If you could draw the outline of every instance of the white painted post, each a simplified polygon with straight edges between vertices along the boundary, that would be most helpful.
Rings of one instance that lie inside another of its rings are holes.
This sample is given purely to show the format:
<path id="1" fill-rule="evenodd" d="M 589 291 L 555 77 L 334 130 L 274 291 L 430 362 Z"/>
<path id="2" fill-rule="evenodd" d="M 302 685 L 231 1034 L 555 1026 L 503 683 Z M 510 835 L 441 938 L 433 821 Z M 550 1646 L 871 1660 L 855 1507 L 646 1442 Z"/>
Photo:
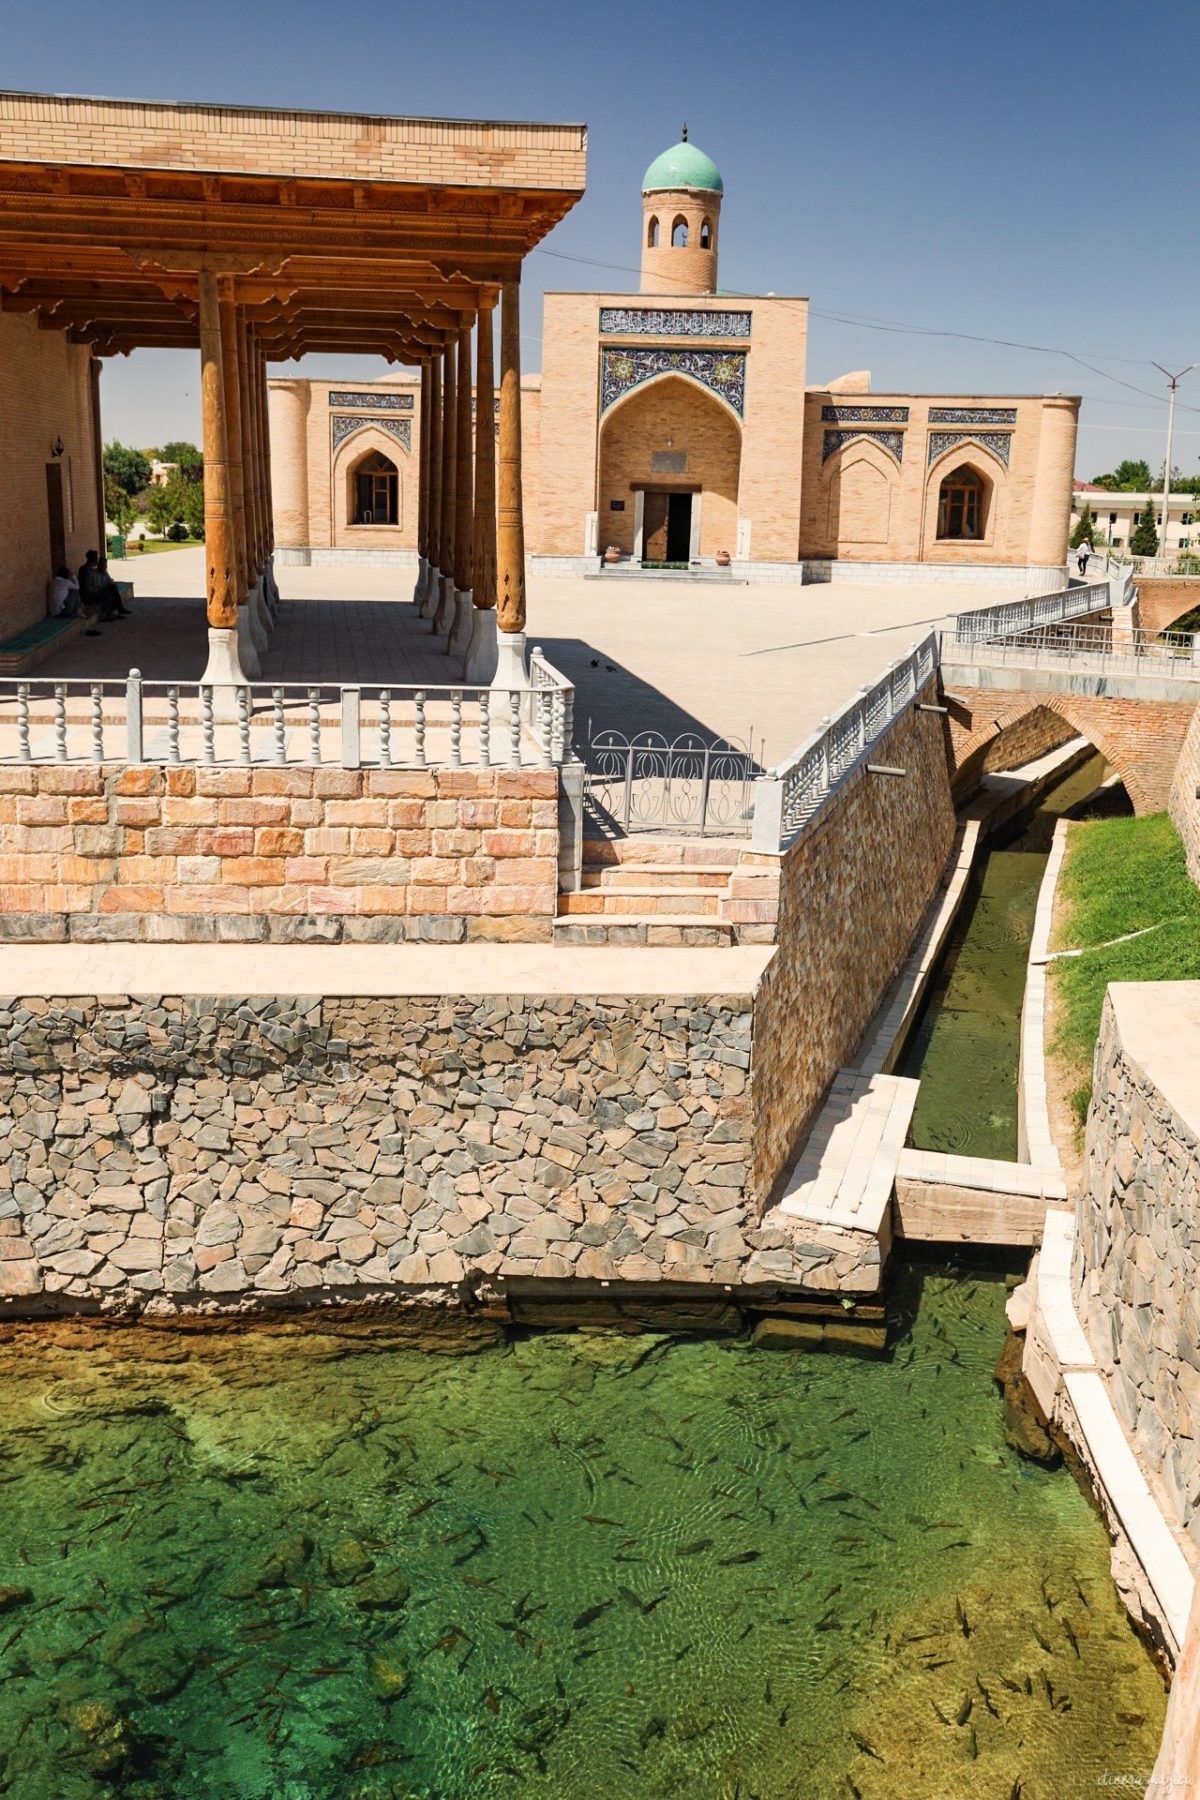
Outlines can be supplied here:
<path id="1" fill-rule="evenodd" d="M 360 728 L 361 704 L 361 689 L 357 686 L 347 686 L 342 689 L 341 702 L 341 763 L 343 768 L 354 769 L 361 767 Z"/>
<path id="2" fill-rule="evenodd" d="M 143 736 L 142 681 L 140 671 L 135 668 L 129 671 L 126 686 L 126 717 L 127 761 L 131 764 L 141 764 L 143 760 Z"/>
<path id="3" fill-rule="evenodd" d="M 776 773 L 771 772 L 756 779 L 753 785 L 754 795 L 751 842 L 754 851 L 777 852 L 782 848 L 784 782 Z"/>

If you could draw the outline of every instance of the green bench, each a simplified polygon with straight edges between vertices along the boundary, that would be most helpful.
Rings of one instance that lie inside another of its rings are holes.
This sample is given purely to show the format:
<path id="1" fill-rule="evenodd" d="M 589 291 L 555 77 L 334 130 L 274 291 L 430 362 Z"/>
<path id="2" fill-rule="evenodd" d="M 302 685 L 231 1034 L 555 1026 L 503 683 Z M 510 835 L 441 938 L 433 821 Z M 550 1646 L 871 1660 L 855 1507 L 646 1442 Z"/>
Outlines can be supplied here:
<path id="1" fill-rule="evenodd" d="M 27 673 L 82 631 L 88 622 L 82 613 L 74 617 L 45 617 L 0 642 L 0 675 L 18 675 Z M 132 582 L 115 582 L 123 604 L 128 604 L 133 594 Z"/>

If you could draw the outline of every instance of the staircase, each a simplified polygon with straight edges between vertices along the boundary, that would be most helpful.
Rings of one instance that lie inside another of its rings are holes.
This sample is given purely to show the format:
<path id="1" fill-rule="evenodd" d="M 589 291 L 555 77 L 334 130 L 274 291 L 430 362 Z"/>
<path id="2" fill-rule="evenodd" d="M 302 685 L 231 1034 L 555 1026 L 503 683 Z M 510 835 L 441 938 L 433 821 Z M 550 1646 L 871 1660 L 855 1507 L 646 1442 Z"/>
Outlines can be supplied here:
<path id="1" fill-rule="evenodd" d="M 644 839 L 585 839 L 581 891 L 560 895 L 554 938 L 557 943 L 727 946 L 737 941 L 737 927 L 726 914 L 731 882 L 743 844 L 714 841 L 668 842 Z"/>

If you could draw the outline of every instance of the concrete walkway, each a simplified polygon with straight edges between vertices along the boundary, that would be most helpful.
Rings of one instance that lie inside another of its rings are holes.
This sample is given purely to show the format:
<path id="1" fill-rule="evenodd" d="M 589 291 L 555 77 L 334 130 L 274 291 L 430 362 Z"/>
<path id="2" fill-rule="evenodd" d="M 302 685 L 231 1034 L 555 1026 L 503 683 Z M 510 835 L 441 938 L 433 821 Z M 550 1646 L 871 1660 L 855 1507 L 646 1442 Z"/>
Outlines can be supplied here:
<path id="1" fill-rule="evenodd" d="M 753 739 L 767 766 L 780 760 L 920 635 L 957 609 L 1012 598 L 1011 589 L 997 591 L 970 584 L 925 586 L 747 586 L 629 581 L 606 586 L 603 580 L 534 576 L 528 597 L 528 635 L 577 686 L 576 737 L 585 742 L 588 725 L 631 733 L 655 730 L 672 739 L 691 729 L 713 738 Z M 286 568 L 277 571 L 285 605 L 265 663 L 264 679 L 446 683 L 455 673 L 409 605 L 415 568 Z M 37 676 L 123 676 L 134 662 L 148 679 L 198 679 L 205 662 L 204 551 L 191 547 L 113 566 L 135 584 L 134 618 L 106 627 L 100 639 L 78 639 L 38 669 Z"/>

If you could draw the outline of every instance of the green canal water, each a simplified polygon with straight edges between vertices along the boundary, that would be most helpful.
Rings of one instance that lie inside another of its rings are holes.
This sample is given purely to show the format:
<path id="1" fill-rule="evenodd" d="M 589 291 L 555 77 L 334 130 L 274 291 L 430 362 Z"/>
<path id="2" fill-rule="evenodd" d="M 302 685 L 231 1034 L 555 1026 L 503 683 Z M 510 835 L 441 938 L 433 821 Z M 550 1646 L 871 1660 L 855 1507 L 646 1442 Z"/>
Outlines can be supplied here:
<path id="1" fill-rule="evenodd" d="M 1002 1277 L 909 1265 L 896 1271 L 894 1347 L 886 1360 L 752 1350 L 747 1341 L 578 1334 L 529 1336 L 467 1355 L 427 1354 L 391 1326 L 279 1325 L 232 1332 L 58 1324 L 20 1327 L 0 1343 L 0 1792 L 25 1800 L 596 1800 L 853 1800 L 1090 1800 L 1104 1777 L 1148 1774 L 1165 1712 L 1162 1684 L 1111 1587 L 1106 1532 L 1069 1475 L 1024 1463 L 1006 1445 L 991 1371 L 1005 1336 Z"/>
<path id="2" fill-rule="evenodd" d="M 897 1072 L 920 1078 L 921 1085 L 910 1131 L 910 1141 L 916 1148 L 1013 1161 L 1018 1153 L 1017 1093 L 1020 1046 L 1019 1032 L 1028 956 L 1038 897 L 1056 823 L 1067 814 L 1081 818 L 1129 809 L 1122 790 L 1107 790 L 1090 802 L 1108 771 L 1103 759 L 1095 754 L 1047 794 L 1032 817 L 1012 836 L 985 850 L 973 876 L 921 1016 Z"/>

